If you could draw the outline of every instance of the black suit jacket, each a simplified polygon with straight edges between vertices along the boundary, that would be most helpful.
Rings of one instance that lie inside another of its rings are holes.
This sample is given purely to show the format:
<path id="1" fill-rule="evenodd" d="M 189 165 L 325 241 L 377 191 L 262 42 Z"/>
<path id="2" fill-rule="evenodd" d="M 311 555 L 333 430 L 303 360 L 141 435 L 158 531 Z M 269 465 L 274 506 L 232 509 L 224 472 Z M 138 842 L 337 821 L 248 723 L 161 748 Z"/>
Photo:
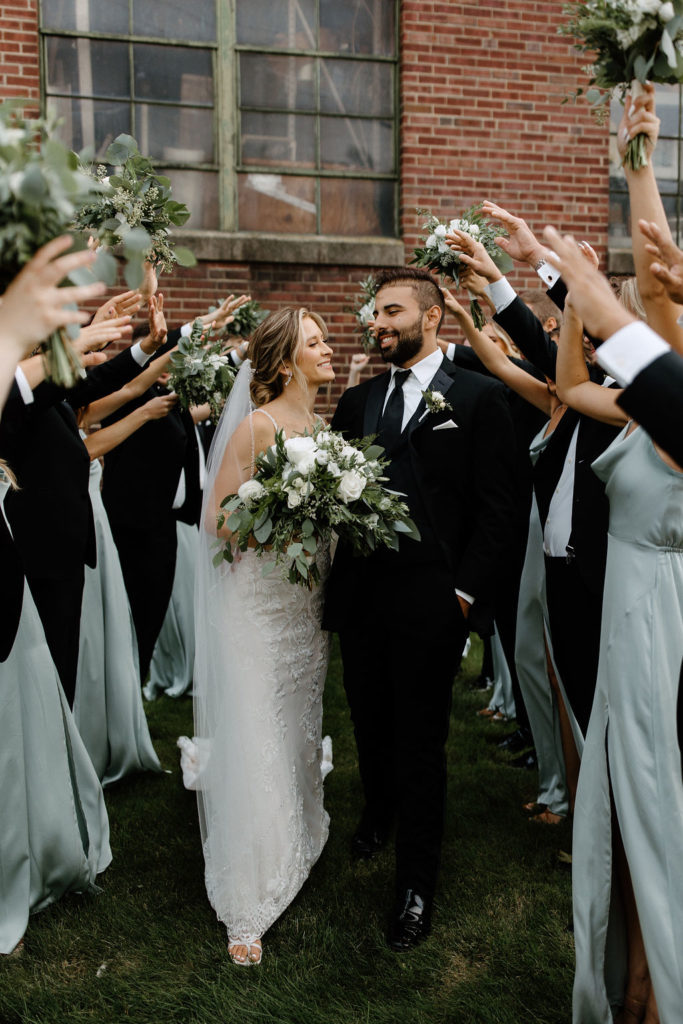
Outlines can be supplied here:
<path id="1" fill-rule="evenodd" d="M 127 349 L 106 363 L 90 369 L 84 379 L 68 391 L 46 380 L 35 389 L 33 403 L 25 405 L 17 386 L 13 385 L 0 421 L 0 454 L 15 472 L 20 489 L 7 494 L 5 508 L 28 578 L 55 579 L 68 577 L 84 564 L 94 566 L 96 561 L 95 533 L 88 489 L 90 458 L 79 434 L 74 409 L 94 401 L 120 388 L 142 371 Z"/>
<path id="2" fill-rule="evenodd" d="M 412 471 L 419 486 L 423 507 L 453 579 L 453 586 L 476 598 L 470 621 L 473 629 L 490 625 L 490 603 L 495 591 L 498 563 L 508 544 L 515 497 L 514 454 L 511 417 L 502 385 L 470 371 L 460 370 L 444 359 L 429 387 L 442 393 L 453 410 L 430 414 L 422 398 L 405 431 Z M 390 377 L 389 371 L 343 393 L 330 426 L 340 431 L 350 440 L 377 433 Z M 340 545 L 336 555 L 328 587 L 326 618 L 329 628 L 342 628 L 347 614 L 355 614 L 358 599 L 356 570 L 357 560 Z M 451 429 L 433 429 L 451 420 L 457 425 Z"/>
<path id="3" fill-rule="evenodd" d="M 679 465 L 683 466 L 683 358 L 673 350 L 657 358 L 639 373 L 618 399 L 618 403 L 646 429 L 650 435 Z"/>

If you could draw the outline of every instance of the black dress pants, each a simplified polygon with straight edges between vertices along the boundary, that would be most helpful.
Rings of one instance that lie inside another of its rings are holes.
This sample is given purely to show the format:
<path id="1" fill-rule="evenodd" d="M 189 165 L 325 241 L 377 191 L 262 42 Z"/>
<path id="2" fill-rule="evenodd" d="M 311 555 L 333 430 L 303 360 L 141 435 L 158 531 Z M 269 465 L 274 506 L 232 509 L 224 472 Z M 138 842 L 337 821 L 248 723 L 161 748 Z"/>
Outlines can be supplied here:
<path id="1" fill-rule="evenodd" d="M 578 567 L 576 559 L 567 562 L 566 558 L 546 556 L 546 588 L 549 623 L 554 659 L 570 705 L 582 733 L 586 734 L 596 688 L 600 643 L 602 608 L 602 591 L 597 593 L 586 585 Z"/>
<path id="2" fill-rule="evenodd" d="M 398 560 L 376 575 L 364 573 L 363 596 L 372 613 L 340 631 L 345 687 L 351 712 L 366 803 L 364 820 L 387 826 L 396 818 L 396 890 L 411 888 L 431 900 L 435 889 L 444 825 L 446 786 L 445 745 L 448 733 L 453 682 L 469 630 L 454 591 L 451 575 L 440 565 L 403 564 Z"/>
<path id="3" fill-rule="evenodd" d="M 58 672 L 69 707 L 73 707 L 78 666 L 81 608 L 84 583 L 84 567 L 82 564 L 70 577 L 53 579 L 26 577 L 41 620 L 49 649 Z"/>

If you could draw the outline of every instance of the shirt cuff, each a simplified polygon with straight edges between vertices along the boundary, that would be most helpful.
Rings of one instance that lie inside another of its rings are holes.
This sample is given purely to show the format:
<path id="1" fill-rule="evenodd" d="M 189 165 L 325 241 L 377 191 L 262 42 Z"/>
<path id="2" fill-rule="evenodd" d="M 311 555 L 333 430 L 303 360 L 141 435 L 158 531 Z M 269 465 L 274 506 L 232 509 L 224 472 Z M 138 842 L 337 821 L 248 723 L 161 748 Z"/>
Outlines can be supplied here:
<path id="1" fill-rule="evenodd" d="M 474 605 L 475 598 L 471 595 L 456 588 L 455 592 L 457 596 L 461 597 L 470 605 Z"/>
<path id="2" fill-rule="evenodd" d="M 137 341 L 129 350 L 131 355 L 134 360 L 140 367 L 144 367 L 150 359 L 151 355 L 144 352 L 141 347 L 142 343 Z"/>
<path id="3" fill-rule="evenodd" d="M 448 360 L 452 361 L 455 355 L 456 347 L 456 343 L 450 342 L 447 346 L 445 355 Z"/>
<path id="4" fill-rule="evenodd" d="M 239 368 L 242 364 L 244 360 L 241 357 L 238 351 L 237 346 L 235 346 L 229 351 L 228 356 L 231 361 L 236 368 Z"/>
<path id="5" fill-rule="evenodd" d="M 602 368 L 623 387 L 629 385 L 638 374 L 653 361 L 671 350 L 671 346 L 645 324 L 639 321 L 628 324 L 619 330 L 604 342 L 596 351 L 597 359 Z"/>
<path id="6" fill-rule="evenodd" d="M 561 276 L 560 271 L 544 260 L 540 264 L 535 267 L 536 272 L 546 288 L 547 289 L 551 289 L 557 282 Z"/>
<path id="7" fill-rule="evenodd" d="M 189 337 L 191 333 L 192 329 L 192 323 L 189 322 L 182 325 L 180 329 L 180 337 Z"/>
<path id="8" fill-rule="evenodd" d="M 15 380 L 24 404 L 28 405 L 34 402 L 33 392 L 23 370 L 18 366 L 15 371 Z"/>
<path id="9" fill-rule="evenodd" d="M 504 276 L 499 279 L 486 285 L 485 290 L 495 307 L 496 314 L 500 313 L 512 303 L 516 297 L 516 292 Z"/>

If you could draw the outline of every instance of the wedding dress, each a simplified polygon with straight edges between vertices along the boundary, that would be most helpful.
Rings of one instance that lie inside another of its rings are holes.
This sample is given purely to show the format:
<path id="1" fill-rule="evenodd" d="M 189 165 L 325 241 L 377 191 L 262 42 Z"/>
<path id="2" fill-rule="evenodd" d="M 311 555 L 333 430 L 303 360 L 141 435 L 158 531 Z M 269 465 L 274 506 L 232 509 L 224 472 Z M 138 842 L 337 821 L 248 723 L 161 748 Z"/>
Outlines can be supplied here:
<path id="1" fill-rule="evenodd" d="M 330 822 L 323 805 L 323 776 L 332 764 L 322 764 L 322 694 L 328 661 L 329 637 L 321 629 L 324 578 L 329 566 L 329 551 L 318 553 L 321 584 L 312 590 L 283 581 L 277 569 L 264 576 L 266 560 L 250 550 L 216 568 L 212 561 L 218 547 L 215 534 L 215 484 L 222 460 L 230 457 L 229 438 L 248 409 L 250 366 L 246 363 L 238 376 L 209 454 L 200 536 L 196 591 L 196 655 L 194 681 L 195 738 L 180 738 L 185 785 L 197 789 L 207 894 L 231 938 L 249 942 L 263 935 L 298 893 L 324 847 Z"/>

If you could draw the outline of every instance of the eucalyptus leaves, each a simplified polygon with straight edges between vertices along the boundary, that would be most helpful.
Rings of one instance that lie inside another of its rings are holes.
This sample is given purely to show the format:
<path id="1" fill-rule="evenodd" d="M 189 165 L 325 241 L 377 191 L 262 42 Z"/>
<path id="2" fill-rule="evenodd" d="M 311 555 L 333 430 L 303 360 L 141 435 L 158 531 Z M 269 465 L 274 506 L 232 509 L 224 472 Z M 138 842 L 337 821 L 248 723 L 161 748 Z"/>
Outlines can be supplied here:
<path id="1" fill-rule="evenodd" d="M 217 422 L 226 399 L 234 383 L 236 372 L 221 342 L 210 342 L 211 330 L 205 327 L 200 319 L 195 319 L 189 337 L 181 337 L 176 351 L 171 356 L 170 385 L 177 395 L 181 406 L 187 409 L 209 403 L 212 422 Z"/>

